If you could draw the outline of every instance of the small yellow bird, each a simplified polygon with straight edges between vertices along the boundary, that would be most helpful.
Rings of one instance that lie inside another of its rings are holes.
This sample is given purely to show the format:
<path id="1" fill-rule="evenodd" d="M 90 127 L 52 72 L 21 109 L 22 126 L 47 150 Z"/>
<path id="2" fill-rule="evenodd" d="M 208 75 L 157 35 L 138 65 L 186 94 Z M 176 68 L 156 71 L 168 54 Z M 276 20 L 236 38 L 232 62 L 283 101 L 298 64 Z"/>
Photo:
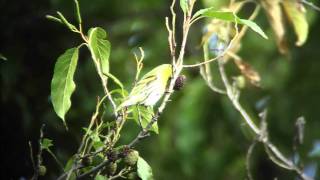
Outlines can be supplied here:
<path id="1" fill-rule="evenodd" d="M 136 84 L 133 88 L 128 97 L 118 106 L 117 111 L 125 107 L 135 105 L 154 106 L 159 100 L 162 97 L 166 90 L 167 84 L 169 80 L 172 75 L 172 65 L 170 64 L 164 64 L 156 67 L 143 76 Z"/>

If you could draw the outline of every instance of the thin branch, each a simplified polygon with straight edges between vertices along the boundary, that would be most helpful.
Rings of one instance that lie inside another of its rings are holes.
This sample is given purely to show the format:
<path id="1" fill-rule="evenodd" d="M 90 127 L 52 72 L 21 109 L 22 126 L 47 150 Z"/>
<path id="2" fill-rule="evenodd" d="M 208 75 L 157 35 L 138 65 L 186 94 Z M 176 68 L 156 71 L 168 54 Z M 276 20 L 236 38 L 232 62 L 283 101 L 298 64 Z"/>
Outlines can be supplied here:
<path id="1" fill-rule="evenodd" d="M 96 173 L 97 172 L 111 162 L 110 161 L 109 159 L 108 159 L 104 161 L 90 170 L 85 173 L 84 173 L 77 177 L 77 180 L 84 179 L 88 177 L 92 174 Z"/>
<path id="2" fill-rule="evenodd" d="M 302 3 L 308 6 L 317 11 L 320 11 L 320 7 L 319 7 L 315 5 L 311 2 L 306 0 L 301 0 Z"/>
<path id="3" fill-rule="evenodd" d="M 258 141 L 254 140 L 248 149 L 246 158 L 246 162 L 247 176 L 249 180 L 254 180 L 254 179 L 251 172 L 251 167 L 250 160 L 252 156 L 253 151 L 257 143 L 257 142 Z"/>
<path id="4" fill-rule="evenodd" d="M 176 60 L 176 59 L 175 55 L 176 56 L 176 30 L 175 25 L 176 27 L 176 14 L 174 10 L 174 7 L 176 3 L 176 0 L 172 0 L 172 5 L 171 3 L 170 9 L 172 16 L 172 24 L 171 22 L 172 33 L 171 40 L 173 48 L 172 55 L 172 61 L 174 65 Z"/>
<path id="5" fill-rule="evenodd" d="M 67 178 L 68 180 L 73 172 L 73 170 L 77 170 L 79 168 L 75 168 L 78 166 L 78 161 L 77 161 L 79 158 L 80 160 L 83 155 L 81 155 L 81 152 L 85 153 L 85 149 L 84 148 L 86 143 L 85 143 L 90 132 L 92 127 L 93 127 L 94 123 L 98 117 L 100 108 L 105 99 L 106 99 L 107 95 L 105 95 L 100 101 L 98 97 L 95 113 L 92 115 L 90 123 L 86 132 L 83 137 L 80 145 L 77 151 L 77 152 L 74 164 L 72 166 L 71 170 L 68 172 L 66 180 Z"/>
<path id="6" fill-rule="evenodd" d="M 233 46 L 238 38 L 239 33 L 237 21 L 235 19 L 235 23 L 234 27 L 236 31 L 236 34 L 235 35 L 230 42 L 228 46 L 223 52 L 224 53 L 222 53 L 214 58 L 207 60 L 204 61 L 200 63 L 189 65 L 183 65 L 184 68 L 191 68 L 200 66 L 210 63 L 219 59 L 225 56 L 230 49 L 232 49 Z M 236 17 L 235 15 L 234 17 Z"/>
<path id="7" fill-rule="evenodd" d="M 215 92 L 222 94 L 226 94 L 227 93 L 223 90 L 217 87 L 213 84 L 212 75 L 211 71 L 210 64 L 205 64 L 204 66 L 200 66 L 200 74 L 203 78 L 207 84 L 209 88 Z M 208 46 L 204 45 L 203 48 L 204 58 L 206 62 L 209 58 Z"/>
<path id="8" fill-rule="evenodd" d="M 40 136 L 38 142 L 39 146 L 38 148 L 38 152 L 36 157 L 37 159 L 36 163 L 35 164 L 33 159 L 34 171 L 34 174 L 32 178 L 30 179 L 33 180 L 37 180 L 39 176 L 39 169 L 42 163 L 42 147 L 41 147 L 43 136 L 43 130 L 45 126 L 44 124 L 43 124 L 40 130 Z M 29 144 L 30 146 L 31 148 L 31 143 Z M 30 150 L 32 151 L 32 147 Z M 33 158 L 33 156 L 31 157 Z"/>
<path id="9" fill-rule="evenodd" d="M 242 107 L 239 102 L 238 99 L 235 98 L 232 86 L 230 84 L 225 72 L 224 65 L 222 61 L 220 60 L 218 64 L 219 64 L 219 69 L 222 80 L 226 88 L 227 92 L 227 94 L 229 98 L 233 104 L 235 108 L 239 111 L 242 116 L 251 129 L 253 130 L 256 135 L 260 134 L 260 130 L 251 119 L 249 115 L 247 113 Z"/>
<path id="10" fill-rule="evenodd" d="M 80 169 L 84 167 L 85 166 L 79 165 L 81 166 L 73 167 L 68 171 L 64 173 L 57 178 L 57 180 L 62 180 L 66 178 L 68 176 L 69 172 L 73 172 Z"/>
<path id="11" fill-rule="evenodd" d="M 108 180 L 111 180 L 116 179 L 122 177 L 120 178 L 125 178 L 124 175 L 130 172 L 131 168 L 129 167 L 127 168 L 122 169 L 117 175 L 116 175 L 109 177 Z"/>
<path id="12" fill-rule="evenodd" d="M 30 157 L 33 169 L 34 169 L 34 172 L 38 171 L 37 170 L 37 169 L 34 159 L 32 145 L 30 141 L 29 142 L 29 147 L 30 153 Z"/>

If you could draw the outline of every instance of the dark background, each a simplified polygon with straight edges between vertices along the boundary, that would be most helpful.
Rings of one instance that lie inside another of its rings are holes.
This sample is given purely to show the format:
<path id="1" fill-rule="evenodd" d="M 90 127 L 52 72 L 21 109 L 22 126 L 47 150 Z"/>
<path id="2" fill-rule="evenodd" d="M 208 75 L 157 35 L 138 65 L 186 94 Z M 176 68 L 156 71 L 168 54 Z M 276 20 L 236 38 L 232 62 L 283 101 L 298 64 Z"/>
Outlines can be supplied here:
<path id="1" fill-rule="evenodd" d="M 65 49 L 73 47 L 81 42 L 79 37 L 60 25 L 45 19 L 45 14 L 53 14 L 58 10 L 75 23 L 73 1 L 59 0 L 45 0 L 17 1 L 1 0 L 0 5 L 0 52 L 7 57 L 8 61 L 1 61 L 1 162 L 1 179 L 31 178 L 33 172 L 29 155 L 28 140 L 36 150 L 41 124 L 45 124 L 45 136 L 53 140 L 54 146 L 52 150 L 63 163 L 75 152 L 80 140 L 81 127 L 86 125 L 95 106 L 96 95 L 101 94 L 101 87 L 87 50 L 82 49 L 76 75 L 77 90 L 72 97 L 72 107 L 66 118 L 71 130 L 66 131 L 60 119 L 55 115 L 50 100 L 50 84 L 56 59 Z M 157 179 L 245 179 L 245 159 L 246 151 L 250 144 L 250 140 L 246 135 L 241 118 L 226 98 L 209 90 L 199 75 L 198 69 L 184 71 L 188 78 L 188 82 L 185 88 L 174 95 L 159 122 L 160 135 L 151 137 L 139 144 L 140 154 L 149 162 Z M 267 42 L 251 31 L 245 37 L 240 55 L 256 68 L 262 77 L 262 89 L 249 85 L 243 90 L 241 101 L 250 114 L 254 116 L 261 111 L 261 104 L 269 109 L 268 120 L 271 139 L 287 156 L 292 156 L 292 140 L 296 118 L 303 115 L 307 120 L 304 145 L 299 148 L 306 170 L 316 171 L 319 177 L 319 156 L 310 156 L 315 143 L 320 141 L 319 121 L 320 87 L 320 78 L 319 40 L 320 24 L 318 16 L 315 12 L 309 12 L 308 16 L 311 27 L 308 42 L 301 48 L 291 47 L 289 56 L 283 56 L 278 53 L 270 28 L 262 11 L 257 20 L 270 37 Z M 139 46 L 143 47 L 146 53 L 145 65 L 146 69 L 169 61 L 167 34 L 164 23 L 164 17 L 168 15 L 169 1 L 149 0 L 130 1 L 124 0 L 100 0 L 88 1 L 80 0 L 85 30 L 96 25 L 106 29 L 112 44 L 111 71 L 128 85 L 132 83 L 135 70 L 132 52 Z M 263 148 L 259 146 L 254 153 L 252 165 L 253 174 L 258 179 L 286 179 L 293 178 L 294 174 L 275 166 L 264 153 Z M 201 22 L 191 30 L 186 62 L 191 63 L 202 58 L 201 51 L 198 47 L 201 36 Z M 59 168 L 49 154 L 44 153 L 44 163 L 49 171 L 43 179 L 53 179 L 60 174 Z M 123 135 L 123 142 L 128 142 L 135 132 L 128 127 L 128 133 Z M 288 26 L 290 43 L 294 44 L 294 34 Z M 230 73 L 235 75 L 240 73 L 231 67 Z"/>

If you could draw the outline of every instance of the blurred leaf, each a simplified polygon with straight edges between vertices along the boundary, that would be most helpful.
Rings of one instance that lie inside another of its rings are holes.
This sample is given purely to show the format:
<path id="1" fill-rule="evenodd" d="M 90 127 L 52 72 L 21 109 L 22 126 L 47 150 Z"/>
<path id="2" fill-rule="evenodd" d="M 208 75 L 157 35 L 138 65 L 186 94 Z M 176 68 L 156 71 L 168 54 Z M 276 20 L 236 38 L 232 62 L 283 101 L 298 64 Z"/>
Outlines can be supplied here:
<path id="1" fill-rule="evenodd" d="M 306 21 L 305 11 L 303 5 L 299 2 L 295 0 L 284 0 L 282 1 L 284 9 L 290 22 L 291 22 L 294 28 L 297 38 L 296 44 L 297 46 L 301 46 L 306 42 L 308 35 L 308 28 L 309 30 L 307 19 Z"/>
<path id="2" fill-rule="evenodd" d="M 180 6 L 184 13 L 187 13 L 189 6 L 189 0 L 180 0 Z"/>
<path id="3" fill-rule="evenodd" d="M 88 129 L 89 128 L 83 128 L 85 131 L 89 136 L 92 141 L 92 144 L 95 150 L 97 150 L 104 146 L 105 145 L 101 139 L 99 135 L 99 130 L 97 129 L 93 131 Z M 101 126 L 99 129 L 102 130 L 103 128 L 107 128 L 109 125 L 109 123 L 105 123 L 102 128 Z"/>
<path id="4" fill-rule="evenodd" d="M 140 126 L 139 118 L 140 118 L 141 124 L 143 128 L 146 128 L 149 123 L 152 119 L 154 115 L 154 112 L 152 108 L 151 107 L 139 106 L 132 106 L 133 110 L 132 112 L 134 121 Z M 156 133 L 157 134 L 159 134 L 159 131 L 158 126 L 156 121 L 152 126 L 150 130 Z"/>
<path id="5" fill-rule="evenodd" d="M 72 167 L 75 160 L 75 156 L 72 156 L 67 162 L 64 168 L 64 170 L 65 172 L 70 170 Z"/>
<path id="6" fill-rule="evenodd" d="M 107 35 L 107 34 L 105 30 L 99 27 L 94 27 L 96 28 L 91 28 L 89 31 L 89 48 L 91 52 L 92 57 L 95 61 L 99 63 L 101 69 L 103 74 L 109 74 L 109 61 L 111 46 L 110 42 L 107 39 L 106 41 Z"/>
<path id="7" fill-rule="evenodd" d="M 268 39 L 266 35 L 263 31 L 257 24 L 252 21 L 244 19 L 242 19 L 236 16 L 236 14 L 232 12 L 222 11 L 214 10 L 214 8 L 208 8 L 206 9 L 202 9 L 196 12 L 194 16 L 195 17 L 201 16 L 205 17 L 214 18 L 226 21 L 235 22 L 239 23 L 240 24 L 246 25 L 251 29 L 263 37 L 263 38 Z"/>
<path id="8" fill-rule="evenodd" d="M 303 169 L 303 173 L 308 177 L 311 179 L 316 179 L 317 175 L 316 177 L 317 174 L 318 164 L 314 162 L 312 163 L 310 163 L 306 165 L 305 166 Z"/>
<path id="9" fill-rule="evenodd" d="M 51 84 L 51 97 L 54 109 L 57 114 L 63 121 L 66 126 L 65 119 L 65 115 L 70 108 L 71 106 L 71 96 L 74 91 L 76 86 L 73 80 L 73 77 L 76 69 L 78 58 L 78 53 L 79 51 L 78 46 L 77 48 L 73 48 L 69 49 L 63 54 L 59 57 L 55 65 L 53 78 Z"/>
<path id="10" fill-rule="evenodd" d="M 139 177 L 143 180 L 153 180 L 154 178 L 153 179 L 152 169 L 146 161 L 141 157 L 139 157 L 137 163 L 137 172 Z"/>
<path id="11" fill-rule="evenodd" d="M 315 141 L 312 149 L 310 153 L 309 154 L 310 157 L 320 157 L 320 140 L 316 140 L 318 141 Z"/>
<path id="12" fill-rule="evenodd" d="M 52 140 L 48 139 L 49 138 L 45 138 L 43 139 L 42 140 L 41 145 L 41 149 L 44 149 L 49 150 L 50 147 L 53 146 Z"/>
<path id="13" fill-rule="evenodd" d="M 98 174 L 95 176 L 95 180 L 107 180 L 108 178 L 102 175 Z"/>
<path id="14" fill-rule="evenodd" d="M 105 145 L 102 141 L 95 141 L 94 143 L 93 141 L 93 146 L 95 150 L 99 150 L 101 148 Z"/>
<path id="15" fill-rule="evenodd" d="M 270 24 L 273 31 L 275 35 L 276 41 L 280 52 L 283 54 L 287 53 L 288 50 L 285 39 L 285 30 L 282 17 L 283 16 L 281 10 L 280 4 L 280 0 L 262 0 L 261 3 L 261 4 L 264 9 L 266 13 Z"/>
<path id="16" fill-rule="evenodd" d="M 7 59 L 4 55 L 0 53 L 0 59 L 5 60 L 6 62 Z"/>
<path id="17" fill-rule="evenodd" d="M 253 85 L 258 86 L 259 86 L 261 79 L 260 75 L 259 74 L 251 65 L 247 63 L 242 60 L 234 60 L 234 61 L 238 68 L 241 72 Z"/>

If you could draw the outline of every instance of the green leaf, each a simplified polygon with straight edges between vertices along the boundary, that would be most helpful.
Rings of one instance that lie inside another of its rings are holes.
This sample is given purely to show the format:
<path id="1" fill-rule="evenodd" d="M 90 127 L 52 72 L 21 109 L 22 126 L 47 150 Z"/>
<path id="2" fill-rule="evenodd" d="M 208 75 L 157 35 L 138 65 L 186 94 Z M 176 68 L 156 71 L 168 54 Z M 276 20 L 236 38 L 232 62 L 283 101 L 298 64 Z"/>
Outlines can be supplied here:
<path id="1" fill-rule="evenodd" d="M 180 0 L 180 6 L 184 13 L 188 13 L 187 12 L 189 8 L 189 2 L 188 1 L 190 0 Z"/>
<path id="2" fill-rule="evenodd" d="M 78 47 L 74 48 L 69 49 L 63 54 L 59 57 L 55 65 L 53 77 L 51 84 L 51 97 L 54 109 L 58 116 L 62 119 L 66 126 L 65 119 L 65 114 L 67 113 L 71 106 L 71 96 L 74 91 L 76 86 L 73 80 L 73 77 L 76 69 L 78 58 L 78 56 L 79 50 Z"/>
<path id="3" fill-rule="evenodd" d="M 64 168 L 65 173 L 66 172 L 70 170 L 71 170 L 72 167 L 76 158 L 76 157 L 74 154 L 67 162 Z"/>
<path id="4" fill-rule="evenodd" d="M 294 28 L 297 39 L 296 44 L 297 46 L 301 46 L 306 42 L 308 35 L 308 30 L 309 28 L 308 23 L 306 19 L 305 13 L 303 9 L 303 6 L 297 1 L 288 0 L 284 0 L 282 1 L 284 9 L 290 22 L 291 22 Z"/>
<path id="5" fill-rule="evenodd" d="M 56 22 L 64 24 L 61 19 L 58 18 L 54 16 L 48 15 L 44 16 L 48 19 L 53 21 Z"/>
<path id="6" fill-rule="evenodd" d="M 148 163 L 141 157 L 139 157 L 137 163 L 137 172 L 139 177 L 143 180 L 153 180 L 154 178 L 153 179 L 152 169 Z"/>
<path id="7" fill-rule="evenodd" d="M 203 17 L 214 18 L 226 21 L 228 21 L 240 24 L 246 25 L 251 29 L 263 37 L 263 38 L 268 39 L 268 38 L 261 28 L 254 22 L 249 20 L 238 18 L 233 12 L 221 11 L 217 11 L 212 8 L 208 8 L 206 9 L 202 9 L 198 11 L 194 14 L 194 18 L 201 16 Z"/>
<path id="8" fill-rule="evenodd" d="M 105 30 L 99 27 L 96 27 L 89 30 L 89 48 L 91 52 L 92 58 L 98 63 L 99 63 L 100 68 L 102 71 L 102 73 L 106 75 L 109 74 L 109 59 L 111 47 L 110 41 L 106 40 L 107 36 L 107 34 Z"/>
<path id="9" fill-rule="evenodd" d="M 108 178 L 102 175 L 98 174 L 95 176 L 95 180 L 107 180 Z"/>
<path id="10" fill-rule="evenodd" d="M 43 138 L 41 142 L 41 149 L 44 149 L 49 150 L 50 147 L 53 146 L 52 140 L 51 140 L 47 138 Z"/>
<path id="11" fill-rule="evenodd" d="M 149 123 L 152 119 L 154 115 L 154 112 L 152 108 L 151 107 L 139 106 L 132 106 L 133 110 L 132 112 L 134 121 L 140 126 L 139 118 L 140 118 L 141 124 L 143 128 L 146 128 Z M 150 129 L 152 131 L 156 133 L 157 134 L 159 134 L 159 130 L 158 127 L 157 122 L 155 122 Z"/>

